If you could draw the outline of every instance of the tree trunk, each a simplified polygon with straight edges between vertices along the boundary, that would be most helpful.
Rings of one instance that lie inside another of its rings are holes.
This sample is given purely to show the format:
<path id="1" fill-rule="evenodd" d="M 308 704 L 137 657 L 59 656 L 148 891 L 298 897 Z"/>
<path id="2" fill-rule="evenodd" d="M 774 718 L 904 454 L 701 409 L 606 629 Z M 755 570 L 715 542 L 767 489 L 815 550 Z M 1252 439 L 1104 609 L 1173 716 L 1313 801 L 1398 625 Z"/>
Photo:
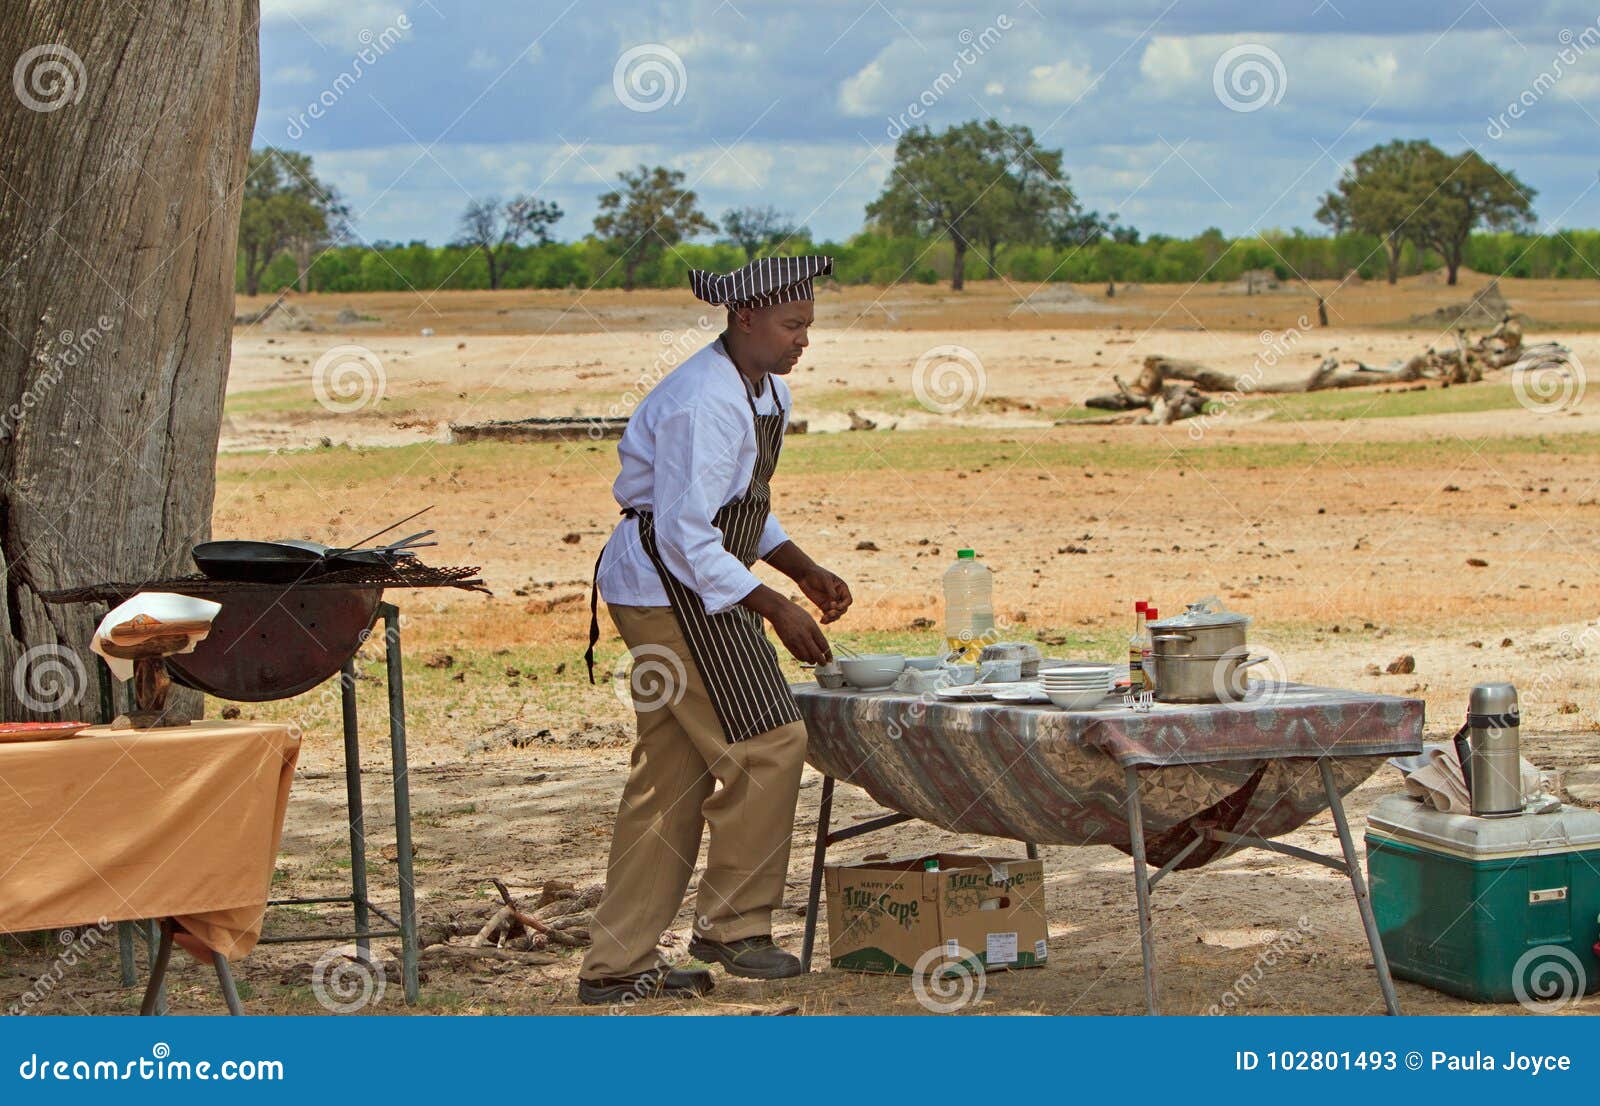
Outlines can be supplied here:
<path id="1" fill-rule="evenodd" d="M 101 609 L 44 604 L 40 591 L 107 580 L 139 581 L 187 570 L 191 545 L 208 537 L 215 487 L 215 458 L 229 357 L 240 197 L 259 90 L 257 0 L 201 0 L 181 5 L 134 5 L 28 0 L 0 6 L 0 40 L 25 53 L 40 48 L 32 77 L 19 65 L 16 84 L 31 94 L 0 96 L 0 318 L 0 480 L 0 718 L 93 718 L 98 712 L 101 668 L 87 646 Z"/>
<path id="2" fill-rule="evenodd" d="M 265 266 L 258 263 L 254 250 L 247 250 L 244 261 L 245 294 L 253 297 L 259 293 L 260 278 Z"/>
<path id="3" fill-rule="evenodd" d="M 1393 236 L 1389 236 L 1386 240 L 1387 268 L 1387 284 L 1396 285 L 1398 280 L 1401 254 L 1403 249 L 1403 241 Z"/>
<path id="4" fill-rule="evenodd" d="M 964 289 L 964 273 L 965 255 L 968 247 L 966 241 L 959 235 L 952 235 L 953 248 L 954 246 L 951 286 L 952 290 L 959 291 Z"/>
<path id="5" fill-rule="evenodd" d="M 309 292 L 309 272 L 312 262 L 315 243 L 309 239 L 303 238 L 297 238 L 294 244 L 294 255 L 296 260 L 297 274 L 297 286 L 300 293 L 305 294 Z"/>
<path id="6" fill-rule="evenodd" d="M 1448 249 L 1442 251 L 1447 267 L 1447 285 L 1454 286 L 1458 283 L 1458 274 L 1464 252 L 1460 243 L 1456 243 Z"/>
<path id="7" fill-rule="evenodd" d="M 487 264 L 489 284 L 491 290 L 497 290 L 499 286 L 499 278 L 494 251 L 486 247 L 484 251 Z"/>

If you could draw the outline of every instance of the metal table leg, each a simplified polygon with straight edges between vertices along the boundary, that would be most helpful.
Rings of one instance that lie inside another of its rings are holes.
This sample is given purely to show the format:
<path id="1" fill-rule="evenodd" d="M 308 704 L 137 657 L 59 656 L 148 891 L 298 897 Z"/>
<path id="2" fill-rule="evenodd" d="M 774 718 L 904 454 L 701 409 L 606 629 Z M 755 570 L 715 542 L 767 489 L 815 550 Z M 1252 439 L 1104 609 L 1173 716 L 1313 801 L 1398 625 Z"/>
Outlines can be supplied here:
<path id="1" fill-rule="evenodd" d="M 1134 866 L 1147 1013 L 1151 1015 L 1159 1015 L 1159 999 L 1154 957 L 1154 946 L 1150 898 L 1151 890 L 1148 878 L 1144 831 L 1139 793 L 1139 776 L 1136 767 L 1129 766 L 1124 769 L 1131 848 Z"/>
<path id="2" fill-rule="evenodd" d="M 171 930 L 163 927 L 158 947 L 152 960 L 150 975 L 139 1012 L 140 1016 L 152 1016 L 164 1013 L 165 1006 L 163 993 L 164 979 L 171 957 L 173 938 Z"/>
<path id="3" fill-rule="evenodd" d="M 399 617 L 398 609 L 392 604 L 385 602 L 378 607 L 385 624 L 386 660 L 393 778 L 404 992 L 407 1004 L 414 1004 L 420 995 L 416 912 L 411 834 L 411 817 L 406 745 L 406 729 Z"/>
<path id="4" fill-rule="evenodd" d="M 233 1016 L 242 1016 L 244 1012 L 241 1005 L 227 959 L 219 953 L 213 956 L 215 970 L 228 1012 Z"/>
<path id="5" fill-rule="evenodd" d="M 1389 1015 L 1398 1015 L 1400 1010 L 1391 974 L 1371 905 L 1370 897 L 1329 760 L 1321 757 L 1318 761 L 1322 781 L 1344 855 L 1348 874 L 1368 941 L 1386 1010 Z"/>
<path id="6" fill-rule="evenodd" d="M 1032 860 L 1039 859 L 1038 844 L 1031 842 L 1025 842 L 1025 855 L 1027 859 Z"/>
<path id="7" fill-rule="evenodd" d="M 351 864 L 351 884 L 356 933 L 363 934 L 355 941 L 361 953 L 366 954 L 370 952 L 370 938 L 364 935 L 369 929 L 368 894 L 364 826 L 364 818 L 356 696 L 355 665 L 353 657 L 341 669 L 341 699 Z"/>
<path id="8" fill-rule="evenodd" d="M 801 958 L 802 972 L 809 972 L 814 948 L 820 897 L 831 816 L 831 811 L 835 782 L 832 777 L 824 777 L 820 799 Z"/>
<path id="9" fill-rule="evenodd" d="M 120 980 L 123 987 L 132 987 L 137 981 L 136 967 L 134 959 L 134 923 L 127 921 L 117 922 L 120 975 Z"/>

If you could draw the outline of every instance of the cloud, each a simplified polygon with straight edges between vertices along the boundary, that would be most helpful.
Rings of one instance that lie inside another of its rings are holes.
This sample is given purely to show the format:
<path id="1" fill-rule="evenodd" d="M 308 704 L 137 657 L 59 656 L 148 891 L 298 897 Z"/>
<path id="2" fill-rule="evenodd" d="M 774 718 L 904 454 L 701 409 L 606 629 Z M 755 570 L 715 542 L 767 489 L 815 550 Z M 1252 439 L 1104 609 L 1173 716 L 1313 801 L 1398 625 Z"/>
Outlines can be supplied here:
<path id="1" fill-rule="evenodd" d="M 466 65 L 469 70 L 485 72 L 498 72 L 502 67 L 500 60 L 493 54 L 480 47 L 474 49 L 467 60 Z"/>
<path id="2" fill-rule="evenodd" d="M 846 115 L 861 117 L 877 114 L 881 103 L 886 101 L 887 82 L 881 60 L 875 59 L 840 84 L 837 98 L 839 107 Z"/>
<path id="3" fill-rule="evenodd" d="M 1039 104 L 1070 104 L 1080 99 L 1094 83 L 1094 76 L 1088 67 L 1074 62 L 1069 59 L 1064 59 L 1053 64 L 1038 65 L 1031 68 L 1024 88 L 1027 99 L 1031 102 Z"/>
<path id="4" fill-rule="evenodd" d="M 283 67 L 273 71 L 272 80 L 283 83 L 305 84 L 316 80 L 315 72 L 308 65 L 298 64 Z"/>

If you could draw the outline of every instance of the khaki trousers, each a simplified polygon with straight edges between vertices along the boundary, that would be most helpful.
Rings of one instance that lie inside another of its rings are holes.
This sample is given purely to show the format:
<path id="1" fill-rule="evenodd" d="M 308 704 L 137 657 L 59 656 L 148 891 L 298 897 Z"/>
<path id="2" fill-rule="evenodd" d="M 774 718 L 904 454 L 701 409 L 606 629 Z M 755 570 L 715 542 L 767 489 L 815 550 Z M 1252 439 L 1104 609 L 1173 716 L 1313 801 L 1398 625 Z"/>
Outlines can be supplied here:
<path id="1" fill-rule="evenodd" d="M 805 724 L 796 721 L 741 742 L 728 743 L 672 608 L 610 605 L 608 611 L 635 659 L 634 690 L 638 736 L 615 824 L 604 894 L 594 913 L 590 948 L 579 975 L 590 980 L 632 974 L 658 966 L 657 941 L 676 916 L 696 864 L 704 825 L 711 827 L 707 861 L 697 892 L 695 933 L 722 942 L 771 933 L 771 912 L 782 903 L 806 740 Z"/>

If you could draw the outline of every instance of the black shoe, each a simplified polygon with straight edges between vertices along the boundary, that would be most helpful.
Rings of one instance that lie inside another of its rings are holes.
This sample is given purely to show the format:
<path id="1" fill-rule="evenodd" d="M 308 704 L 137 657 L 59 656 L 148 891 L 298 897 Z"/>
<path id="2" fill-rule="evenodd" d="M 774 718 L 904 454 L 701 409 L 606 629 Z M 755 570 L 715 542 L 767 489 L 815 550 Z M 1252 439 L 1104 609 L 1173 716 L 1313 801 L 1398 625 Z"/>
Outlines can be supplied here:
<path id="1" fill-rule="evenodd" d="M 670 969 L 658 968 L 626 976 L 579 980 L 579 1001 L 587 1005 L 626 1004 L 659 997 L 680 998 L 695 998 L 710 992 L 714 986 L 710 972 L 703 969 Z"/>
<path id="2" fill-rule="evenodd" d="M 749 978 L 769 980 L 794 977 L 803 974 L 799 959 L 775 945 L 770 936 L 762 935 L 725 943 L 698 936 L 692 938 L 689 945 L 689 954 L 707 963 L 720 963 L 730 974 Z"/>

